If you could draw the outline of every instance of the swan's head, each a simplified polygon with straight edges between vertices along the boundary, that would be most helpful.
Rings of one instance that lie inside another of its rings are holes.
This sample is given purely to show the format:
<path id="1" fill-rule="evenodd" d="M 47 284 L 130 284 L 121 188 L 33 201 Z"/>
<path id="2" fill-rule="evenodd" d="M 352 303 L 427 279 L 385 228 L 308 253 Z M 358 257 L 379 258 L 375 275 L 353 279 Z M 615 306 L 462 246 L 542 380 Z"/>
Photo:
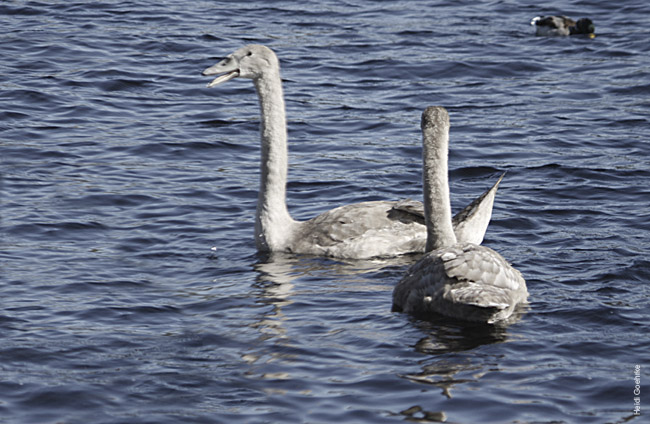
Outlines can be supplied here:
<path id="1" fill-rule="evenodd" d="M 279 62 L 274 52 L 266 46 L 253 44 L 242 47 L 231 54 L 221 61 L 203 71 L 201 75 L 208 76 L 219 75 L 207 85 L 212 87 L 238 77 L 252 79 L 258 79 L 271 72 L 279 73 Z"/>
<path id="2" fill-rule="evenodd" d="M 449 115 L 447 111 L 444 107 L 438 106 L 431 106 L 426 108 L 422 114 L 421 124 L 421 128 L 423 132 L 427 132 L 431 130 L 435 130 L 442 131 L 448 130 L 450 126 L 450 122 Z"/>

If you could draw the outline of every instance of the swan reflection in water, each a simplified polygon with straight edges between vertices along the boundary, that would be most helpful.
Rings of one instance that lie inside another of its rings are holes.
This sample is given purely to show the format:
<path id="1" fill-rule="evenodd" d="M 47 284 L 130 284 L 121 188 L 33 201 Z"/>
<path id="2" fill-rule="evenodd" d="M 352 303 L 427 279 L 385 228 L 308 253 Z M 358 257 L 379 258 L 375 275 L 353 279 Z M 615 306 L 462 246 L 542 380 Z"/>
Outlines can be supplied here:
<path id="1" fill-rule="evenodd" d="M 340 325 L 328 325 L 322 320 L 313 320 L 319 317 L 321 308 L 325 317 L 334 316 L 332 302 L 364 302 L 351 296 L 366 293 L 383 293 L 388 300 L 393 286 L 386 284 L 418 258 L 414 255 L 369 260 L 341 259 L 276 252 L 257 254 L 257 261 L 253 266 L 257 275 L 253 286 L 255 303 L 261 306 L 259 315 L 248 326 L 259 332 L 258 343 L 253 343 L 241 357 L 252 366 L 247 374 L 261 377 L 267 380 L 290 380 L 296 363 L 302 361 L 301 357 L 311 346 L 306 338 L 313 337 L 321 340 L 337 336 L 338 332 L 351 325 L 357 328 L 357 323 L 348 323 L 349 317 L 340 316 Z M 369 332 L 358 337 L 380 338 L 384 336 L 370 326 L 364 326 L 363 330 Z M 264 386 L 263 390 L 268 393 L 278 393 L 279 387 Z M 381 306 L 390 315 L 390 301 Z M 385 273 L 392 273 L 386 278 Z"/>
<path id="2" fill-rule="evenodd" d="M 454 387 L 477 382 L 489 372 L 499 371 L 498 358 L 490 358 L 485 355 L 458 354 L 475 350 L 482 346 L 509 341 L 508 326 L 517 323 L 528 309 L 528 305 L 520 305 L 509 319 L 496 324 L 469 323 L 445 317 L 441 315 L 424 320 L 411 318 L 412 324 L 426 334 L 414 345 L 414 350 L 425 355 L 420 363 L 421 369 L 417 372 L 399 375 L 403 378 L 414 383 L 440 389 L 439 393 L 449 400 L 453 397 L 452 391 Z M 448 419 L 445 411 L 431 411 L 418 404 L 399 412 L 409 421 L 426 422 L 444 422 Z"/>

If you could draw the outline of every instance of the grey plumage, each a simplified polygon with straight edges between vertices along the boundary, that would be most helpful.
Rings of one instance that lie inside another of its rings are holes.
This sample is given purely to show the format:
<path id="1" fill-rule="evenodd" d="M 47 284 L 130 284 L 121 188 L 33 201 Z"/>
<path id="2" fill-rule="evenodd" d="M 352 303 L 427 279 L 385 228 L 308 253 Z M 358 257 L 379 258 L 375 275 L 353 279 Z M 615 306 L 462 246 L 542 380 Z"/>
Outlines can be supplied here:
<path id="1" fill-rule="evenodd" d="M 481 244 L 490 221 L 494 201 L 498 187 L 505 175 L 505 171 L 492 186 L 452 218 L 452 224 L 457 240 L 463 241 L 476 244 Z M 409 219 L 415 219 L 425 225 L 424 208 L 422 202 L 417 201 L 410 199 L 406 199 L 396 203 L 393 207 L 391 211 L 397 215 L 398 212 L 407 213 L 410 215 Z"/>
<path id="2" fill-rule="evenodd" d="M 524 279 L 520 272 L 507 263 L 503 257 L 490 248 L 467 243 L 461 243 L 450 247 L 443 248 L 427 253 L 423 258 L 410 268 L 407 274 L 394 289 L 393 302 L 395 309 L 420 316 L 425 316 L 434 313 L 469 321 L 492 323 L 508 318 L 513 312 L 517 304 L 525 302 L 528 294 Z"/>
<path id="3" fill-rule="evenodd" d="M 211 87 L 236 78 L 247 78 L 253 80 L 258 96 L 260 107 L 261 162 L 260 166 L 261 180 L 255 223 L 255 239 L 258 250 L 265 252 L 292 252 L 346 258 L 368 258 L 378 256 L 395 256 L 410 253 L 423 252 L 426 241 L 426 228 L 420 217 L 399 210 L 397 202 L 383 201 L 358 203 L 335 208 L 307 221 L 296 221 L 291 217 L 286 204 L 286 188 L 288 161 L 286 121 L 279 62 L 274 52 L 267 47 L 259 45 L 248 45 L 239 49 L 223 60 L 205 70 L 203 74 L 217 77 L 207 85 Z M 466 214 L 462 220 L 462 234 L 458 234 L 461 240 L 480 242 L 490 219 L 495 190 L 485 195 L 476 205 L 474 212 Z"/>
<path id="4" fill-rule="evenodd" d="M 517 305 L 526 301 L 528 294 L 525 281 L 520 272 L 515 269 L 498 253 L 487 247 L 457 239 L 456 233 L 451 231 L 450 202 L 447 189 L 448 185 L 446 161 L 449 137 L 449 115 L 443 107 L 430 107 L 424 111 L 422 119 L 423 143 L 423 180 L 425 205 L 429 205 L 425 213 L 427 229 L 427 253 L 412 267 L 396 286 L 393 292 L 393 305 L 395 310 L 418 315 L 440 314 L 454 318 L 491 324 L 509 318 Z"/>

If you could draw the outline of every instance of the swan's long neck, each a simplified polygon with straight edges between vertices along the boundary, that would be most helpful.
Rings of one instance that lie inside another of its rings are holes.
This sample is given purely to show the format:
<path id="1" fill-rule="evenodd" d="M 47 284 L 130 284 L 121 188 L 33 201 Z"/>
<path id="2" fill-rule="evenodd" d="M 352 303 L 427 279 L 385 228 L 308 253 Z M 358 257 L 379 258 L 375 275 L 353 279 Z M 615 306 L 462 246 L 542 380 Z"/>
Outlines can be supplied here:
<path id="1" fill-rule="evenodd" d="M 279 70 L 254 80 L 259 99 L 261 112 L 261 180 L 256 215 L 256 240 L 258 249 L 266 251 L 283 249 L 283 242 L 290 235 L 292 225 L 296 222 L 291 218 L 286 205 L 286 189 L 288 162 L 286 121 L 284 101 Z"/>
<path id="2" fill-rule="evenodd" d="M 423 118 L 422 130 L 423 134 L 423 183 L 425 219 L 427 230 L 426 252 L 443 247 L 452 245 L 456 243 L 456 238 L 452 226 L 450 196 L 448 180 L 448 160 L 449 126 L 448 114 L 441 108 L 444 113 L 436 109 L 435 120 L 426 122 Z"/>

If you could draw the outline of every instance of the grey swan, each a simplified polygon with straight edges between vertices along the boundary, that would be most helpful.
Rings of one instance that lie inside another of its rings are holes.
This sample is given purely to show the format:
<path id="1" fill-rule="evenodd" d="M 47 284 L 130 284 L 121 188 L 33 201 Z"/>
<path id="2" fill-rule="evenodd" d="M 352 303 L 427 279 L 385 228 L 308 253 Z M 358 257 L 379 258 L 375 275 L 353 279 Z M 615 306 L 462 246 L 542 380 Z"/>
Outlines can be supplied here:
<path id="1" fill-rule="evenodd" d="M 431 316 L 438 314 L 462 320 L 491 324 L 504 320 L 511 316 L 517 305 L 527 302 L 528 293 L 525 281 L 520 272 L 514 268 L 497 252 L 487 247 L 457 239 L 452 227 L 447 168 L 449 133 L 449 115 L 443 107 L 429 107 L 423 112 L 421 125 L 423 133 L 423 167 L 424 203 L 427 232 L 426 254 L 410 268 L 393 290 L 393 310 L 405 312 L 418 316 Z"/>
<path id="2" fill-rule="evenodd" d="M 257 249 L 262 252 L 286 252 L 355 259 L 378 257 L 390 257 L 411 253 L 423 253 L 426 242 L 426 228 L 424 224 L 423 209 L 419 202 L 407 201 L 370 201 L 338 207 L 306 221 L 296 221 L 291 217 L 286 204 L 286 190 L 288 159 L 285 108 L 279 62 L 274 52 L 268 47 L 261 45 L 246 45 L 202 72 L 204 76 L 218 76 L 207 85 L 212 87 L 236 78 L 252 79 L 258 95 L 261 113 L 261 179 L 255 219 L 255 237 Z M 460 240 L 481 244 L 489 222 L 499 180 L 494 185 L 457 215 L 456 221 L 457 235 Z"/>

